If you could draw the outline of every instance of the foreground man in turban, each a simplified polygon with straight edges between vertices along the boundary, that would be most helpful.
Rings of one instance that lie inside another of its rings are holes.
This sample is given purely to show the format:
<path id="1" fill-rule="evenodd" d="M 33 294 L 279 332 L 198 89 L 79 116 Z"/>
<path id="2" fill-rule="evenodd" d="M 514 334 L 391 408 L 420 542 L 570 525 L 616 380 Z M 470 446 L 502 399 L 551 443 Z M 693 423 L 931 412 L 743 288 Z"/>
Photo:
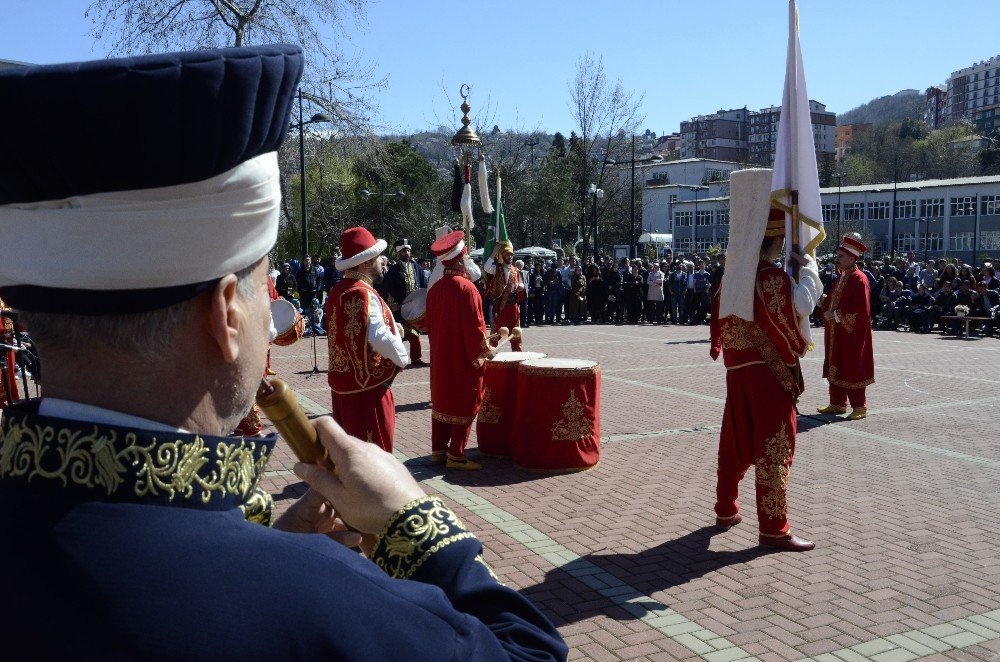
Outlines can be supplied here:
<path id="1" fill-rule="evenodd" d="M 4 619 L 5 649 L 43 659 L 232 659 L 429 660 L 566 659 L 567 649 L 551 624 L 521 595 L 500 585 L 480 557 L 481 546 L 439 498 L 426 496 L 403 466 L 388 453 L 348 435 L 327 416 L 313 423 L 338 473 L 317 464 L 295 464 L 295 473 L 313 487 L 269 527 L 271 499 L 257 488 L 278 438 L 238 438 L 226 436 L 248 411 L 264 370 L 270 326 L 266 257 L 277 239 L 280 193 L 277 152 L 289 128 L 290 108 L 304 63 L 299 47 L 278 45 L 0 70 L 0 124 L 5 152 L 0 164 L 0 297 L 18 311 L 46 363 L 44 398 L 5 409 L 0 430 L 1 563 L 9 569 L 4 590 L 19 601 Z M 370 561 L 325 533 L 357 545 L 359 535 L 342 531 L 334 512 L 355 530 L 376 536 Z"/>
<path id="2" fill-rule="evenodd" d="M 711 357 L 716 360 L 721 352 L 727 371 L 727 394 L 719 445 L 716 512 L 716 526 L 725 531 L 743 521 L 737 503 L 738 485 L 751 464 L 754 468 L 760 545 L 791 551 L 813 550 L 815 544 L 792 534 L 788 521 L 787 490 L 797 431 L 796 402 L 803 389 L 798 360 L 809 349 L 797 316 L 808 316 L 813 309 L 821 286 L 813 258 L 794 254 L 790 256 L 800 264 L 800 280 L 796 284 L 776 262 L 785 243 L 785 212 L 769 208 L 771 169 L 749 169 L 731 174 L 731 227 L 727 265 L 718 296 L 714 299 L 711 323 Z"/>

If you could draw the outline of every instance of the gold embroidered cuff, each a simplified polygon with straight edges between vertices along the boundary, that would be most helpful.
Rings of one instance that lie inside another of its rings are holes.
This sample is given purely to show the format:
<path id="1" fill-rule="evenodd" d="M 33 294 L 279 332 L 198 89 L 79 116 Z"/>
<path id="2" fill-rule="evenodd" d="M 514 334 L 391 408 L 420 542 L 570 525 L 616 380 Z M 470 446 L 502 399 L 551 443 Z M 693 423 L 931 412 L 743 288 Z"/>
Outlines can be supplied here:
<path id="1" fill-rule="evenodd" d="M 464 526 L 438 496 L 425 496 L 406 505 L 391 518 L 377 538 L 371 559 L 391 577 L 408 579 L 434 554 L 450 544 L 474 536 L 465 530 Z"/>

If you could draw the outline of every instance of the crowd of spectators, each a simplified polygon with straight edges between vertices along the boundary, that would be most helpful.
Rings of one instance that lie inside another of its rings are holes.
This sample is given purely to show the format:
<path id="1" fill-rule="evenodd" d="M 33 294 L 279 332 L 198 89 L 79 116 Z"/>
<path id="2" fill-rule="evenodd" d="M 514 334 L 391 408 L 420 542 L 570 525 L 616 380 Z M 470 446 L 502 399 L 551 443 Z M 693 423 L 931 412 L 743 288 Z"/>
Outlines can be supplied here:
<path id="1" fill-rule="evenodd" d="M 523 326 L 539 325 L 622 324 L 666 324 L 697 325 L 706 323 L 711 309 L 711 298 L 721 279 L 724 268 L 724 256 L 709 260 L 693 253 L 672 261 L 643 258 L 621 258 L 616 261 L 608 256 L 543 260 L 539 258 L 514 262 L 524 277 L 526 296 L 521 305 L 521 322 Z M 489 302 L 487 297 L 483 302 L 488 314 Z"/>
<path id="2" fill-rule="evenodd" d="M 709 319 L 712 298 L 720 285 L 725 267 L 725 255 L 707 256 L 689 253 L 669 259 L 595 257 L 515 260 L 526 288 L 520 311 L 522 326 L 600 324 L 703 325 Z M 964 333 L 965 323 L 951 318 L 959 311 L 977 320 L 971 331 L 992 336 L 1000 320 L 1000 281 L 990 260 L 985 261 L 977 268 L 944 258 L 919 263 L 912 253 L 892 261 L 866 258 L 861 266 L 870 283 L 873 327 L 925 333 L 936 330 L 955 335 Z M 298 307 L 310 323 L 305 332 L 322 335 L 323 298 L 341 276 L 334 266 L 334 254 L 322 265 L 318 256 L 283 263 L 273 276 L 278 293 Z M 820 272 L 826 294 L 830 294 L 837 274 L 831 260 L 822 265 Z M 491 304 L 483 279 L 477 282 L 483 296 L 484 314 L 489 321 Z M 418 260 L 429 277 L 431 264 L 426 258 Z M 822 314 L 816 310 L 812 323 L 822 327 Z"/>
<path id="3" fill-rule="evenodd" d="M 927 333 L 938 329 L 947 334 L 961 335 L 965 330 L 964 322 L 952 318 L 960 314 L 974 319 L 970 331 L 989 336 L 995 332 L 1000 311 L 1000 286 L 994 266 L 987 259 L 977 268 L 951 260 L 941 259 L 918 262 L 912 253 L 893 261 L 865 260 L 864 271 L 871 285 L 871 305 L 873 326 L 879 329 L 906 330 L 916 333 Z M 824 283 L 832 282 L 831 269 L 823 272 Z"/>

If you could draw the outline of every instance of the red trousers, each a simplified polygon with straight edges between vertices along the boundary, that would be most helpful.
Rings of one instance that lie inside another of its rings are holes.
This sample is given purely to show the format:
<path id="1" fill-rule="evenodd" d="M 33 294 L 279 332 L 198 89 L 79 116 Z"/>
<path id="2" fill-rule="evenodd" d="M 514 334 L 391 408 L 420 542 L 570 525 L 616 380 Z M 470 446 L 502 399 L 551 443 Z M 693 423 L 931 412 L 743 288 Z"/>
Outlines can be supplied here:
<path id="1" fill-rule="evenodd" d="M 248 436 L 252 437 L 261 435 L 263 431 L 263 424 L 261 416 L 261 411 L 256 403 L 253 403 L 250 411 L 240 422 L 232 434 L 235 436 Z"/>
<path id="2" fill-rule="evenodd" d="M 377 445 L 387 452 L 392 452 L 395 423 L 395 407 L 394 398 L 390 388 L 385 385 L 358 393 L 346 394 L 332 393 L 332 416 L 344 429 L 349 434 L 360 439 Z"/>
<path id="3" fill-rule="evenodd" d="M 719 444 L 716 514 L 720 518 L 730 518 L 740 511 L 737 502 L 739 483 L 751 465 L 755 466 L 756 502 L 760 535 L 779 537 L 788 533 L 786 493 L 794 449 L 797 426 L 795 405 L 766 365 L 757 364 L 727 371 L 727 395 Z"/>
<path id="4" fill-rule="evenodd" d="M 0 379 L 0 409 L 19 398 L 17 383 L 15 377 L 15 353 L 9 350 L 6 354 L 6 365 L 5 369 L 7 381 L 10 385 L 12 392 L 8 394 L 5 388 L 3 379 Z"/>
<path id="5" fill-rule="evenodd" d="M 464 425 L 449 424 L 432 418 L 432 455 L 440 455 L 446 453 L 457 460 L 465 456 L 465 448 L 470 435 L 472 424 Z"/>
<path id="6" fill-rule="evenodd" d="M 854 389 L 849 389 L 838 386 L 829 383 L 830 404 L 841 406 L 846 406 L 849 401 L 852 408 L 866 407 L 866 387 Z"/>
<path id="7" fill-rule="evenodd" d="M 508 304 L 499 311 L 494 314 L 491 326 L 491 333 L 495 333 L 500 327 L 505 327 L 509 330 L 520 326 L 519 309 L 518 304 Z M 517 352 L 522 351 L 522 345 L 520 340 L 510 340 L 511 350 Z"/>
<path id="8" fill-rule="evenodd" d="M 413 333 L 406 337 L 406 339 L 409 345 L 409 355 L 411 362 L 416 361 L 421 359 L 421 344 L 419 335 Z"/>

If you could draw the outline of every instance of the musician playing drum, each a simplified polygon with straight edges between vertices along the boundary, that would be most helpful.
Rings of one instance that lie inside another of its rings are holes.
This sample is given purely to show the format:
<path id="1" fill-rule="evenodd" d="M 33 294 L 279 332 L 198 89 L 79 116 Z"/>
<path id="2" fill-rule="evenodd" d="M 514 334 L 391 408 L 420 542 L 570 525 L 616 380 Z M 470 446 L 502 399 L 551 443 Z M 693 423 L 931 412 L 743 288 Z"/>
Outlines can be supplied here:
<path id="1" fill-rule="evenodd" d="M 496 333 L 501 326 L 510 329 L 520 326 L 519 304 L 525 299 L 525 285 L 520 269 L 513 265 L 513 245 L 508 241 L 502 241 L 497 243 L 492 256 L 488 259 L 484 269 L 488 275 L 486 288 L 492 300 L 493 314 L 491 332 Z M 522 350 L 521 339 L 511 339 L 511 350 L 517 352 Z"/>
<path id="2" fill-rule="evenodd" d="M 386 300 L 390 310 L 397 319 L 401 318 L 401 306 L 410 294 L 416 290 L 427 287 L 427 282 L 423 270 L 412 257 L 411 246 L 408 239 L 404 238 L 396 241 L 395 250 L 397 259 L 395 263 L 390 266 L 385 276 L 384 290 L 387 295 Z M 402 317 L 403 337 L 409 344 L 409 353 L 412 365 L 426 365 L 421 356 L 421 348 L 419 335 L 416 329 Z"/>
<path id="3" fill-rule="evenodd" d="M 336 260 L 336 267 L 344 276 L 331 290 L 327 298 L 326 311 L 329 364 L 328 382 L 332 391 L 332 415 L 349 434 L 378 445 L 388 452 L 392 452 L 395 423 L 395 405 L 390 386 L 398 371 L 409 363 L 409 357 L 402 341 L 402 326 L 396 322 L 391 311 L 372 286 L 383 280 L 385 263 L 381 256 L 386 246 L 385 240 L 376 240 L 366 228 L 354 227 L 344 231 L 341 237 L 342 257 Z"/>

